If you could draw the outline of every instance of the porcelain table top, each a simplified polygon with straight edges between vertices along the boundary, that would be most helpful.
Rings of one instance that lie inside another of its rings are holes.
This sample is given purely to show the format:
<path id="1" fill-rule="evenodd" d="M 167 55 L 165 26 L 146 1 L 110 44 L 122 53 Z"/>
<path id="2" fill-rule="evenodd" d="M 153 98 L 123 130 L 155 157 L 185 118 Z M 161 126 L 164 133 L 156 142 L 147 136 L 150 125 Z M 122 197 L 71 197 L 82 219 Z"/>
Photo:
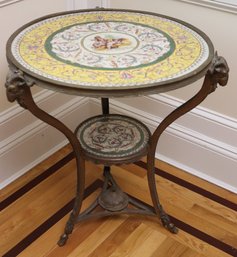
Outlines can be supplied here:
<path id="1" fill-rule="evenodd" d="M 8 43 L 8 57 L 11 62 L 26 73 L 42 81 L 67 88 L 82 89 L 90 91 L 107 90 L 114 91 L 119 90 L 156 88 L 189 78 L 206 69 L 210 63 L 213 55 L 213 47 L 208 37 L 203 33 L 190 25 L 165 16 L 149 13 L 121 10 L 95 10 L 57 14 L 37 20 L 25 26 L 12 35 Z"/>

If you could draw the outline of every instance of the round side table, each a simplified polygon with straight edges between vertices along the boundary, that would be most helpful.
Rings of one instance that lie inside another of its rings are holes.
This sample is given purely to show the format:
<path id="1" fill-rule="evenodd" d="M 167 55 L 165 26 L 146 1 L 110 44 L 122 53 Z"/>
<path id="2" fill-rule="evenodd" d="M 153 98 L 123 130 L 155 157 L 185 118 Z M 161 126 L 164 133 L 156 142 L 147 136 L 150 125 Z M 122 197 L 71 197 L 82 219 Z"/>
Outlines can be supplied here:
<path id="1" fill-rule="evenodd" d="M 12 102 L 16 100 L 19 104 L 41 120 L 61 131 L 69 141 L 74 151 L 77 165 L 77 189 L 75 203 L 63 234 L 58 243 L 61 246 L 65 244 L 76 223 L 85 219 L 93 217 L 99 217 L 124 213 L 151 215 L 158 216 L 166 228 L 173 233 L 177 233 L 177 229 L 168 216 L 160 203 L 156 187 L 154 168 L 155 152 L 159 138 L 166 128 L 178 118 L 191 110 L 203 101 L 210 93 L 214 92 L 218 84 L 222 86 L 227 85 L 229 69 L 225 59 L 214 53 L 214 48 L 209 38 L 197 28 L 180 20 L 153 13 L 131 10 L 109 9 L 90 9 L 52 14 L 33 21 L 20 28 L 9 39 L 7 45 L 7 58 L 10 68 L 6 83 L 7 99 Z M 165 92 L 186 86 L 204 76 L 204 82 L 198 93 L 163 119 L 152 135 L 146 126 L 132 117 L 109 113 L 109 98 L 155 94 Z M 31 86 L 37 86 L 69 94 L 101 98 L 102 106 L 102 115 L 92 117 L 81 123 L 73 133 L 66 125 L 41 109 L 35 104 L 31 92 Z M 147 155 L 147 173 L 148 183 L 153 204 L 153 208 L 149 208 L 123 192 L 114 179 L 110 171 L 111 165 L 118 165 L 137 161 Z M 104 185 L 97 199 L 84 212 L 80 212 L 82 203 L 85 184 L 85 159 L 104 165 Z M 97 211 L 98 207 L 102 210 Z"/>

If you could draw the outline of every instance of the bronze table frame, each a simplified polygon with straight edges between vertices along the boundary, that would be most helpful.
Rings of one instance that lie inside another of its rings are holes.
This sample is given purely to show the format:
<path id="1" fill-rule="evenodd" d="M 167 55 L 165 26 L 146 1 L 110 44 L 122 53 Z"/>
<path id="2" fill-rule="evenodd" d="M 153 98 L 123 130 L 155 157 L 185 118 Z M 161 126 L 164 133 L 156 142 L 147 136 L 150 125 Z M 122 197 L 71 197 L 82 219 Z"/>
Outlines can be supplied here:
<path id="1" fill-rule="evenodd" d="M 10 102 L 17 101 L 19 105 L 28 110 L 35 116 L 63 133 L 70 143 L 75 154 L 77 169 L 77 188 L 76 197 L 73 209 L 68 220 L 63 234 L 58 243 L 61 246 L 65 244 L 68 238 L 68 235 L 72 233 L 75 224 L 79 221 L 92 217 L 99 217 L 124 213 L 133 214 L 132 213 L 158 216 L 166 228 L 173 233 L 177 233 L 177 229 L 171 222 L 168 216 L 163 209 L 160 203 L 156 187 L 154 167 L 155 163 L 155 151 L 160 137 L 167 127 L 180 117 L 194 108 L 202 102 L 210 93 L 214 92 L 218 85 L 226 86 L 228 79 L 229 68 L 224 58 L 214 54 L 213 47 L 210 41 L 202 32 L 198 31 L 205 38 L 208 43 L 211 53 L 205 66 L 196 71 L 190 76 L 185 77 L 180 81 L 172 81 L 158 86 L 156 85 L 139 89 L 132 89 L 100 90 L 96 89 L 90 90 L 82 89 L 74 87 L 66 87 L 38 77 L 33 74 L 17 63 L 11 52 L 11 43 L 15 36 L 23 29 L 36 21 L 27 24 L 14 33 L 7 43 L 7 57 L 10 67 L 10 71 L 6 81 L 6 87 L 7 97 Z M 146 206 L 124 194 L 113 178 L 110 172 L 110 165 L 138 161 L 142 156 L 136 155 L 128 160 L 118 160 L 117 163 L 110 163 L 109 160 L 104 160 L 104 174 L 105 180 L 103 189 L 97 200 L 85 211 L 80 214 L 85 185 L 85 155 L 78 139 L 74 132 L 70 130 L 67 126 L 38 107 L 35 103 L 31 93 L 31 86 L 38 85 L 56 91 L 77 95 L 96 96 L 101 98 L 102 106 L 102 113 L 109 116 L 109 97 L 129 95 L 137 95 L 159 93 L 164 92 L 185 86 L 195 81 L 205 75 L 203 84 L 198 93 L 163 119 L 152 135 L 149 141 L 146 154 L 147 158 L 147 173 L 148 183 L 154 209 L 147 208 Z M 101 212 L 93 212 L 99 204 L 105 210 Z M 137 208 L 128 208 L 128 203 Z M 121 198 L 120 207 L 116 201 Z M 189 25 L 188 26 L 197 31 L 197 29 Z M 111 9 L 102 9 L 103 12 Z M 134 13 L 140 11 L 130 11 Z M 86 12 L 91 10 L 82 10 Z M 55 13 L 53 16 L 59 15 Z"/>

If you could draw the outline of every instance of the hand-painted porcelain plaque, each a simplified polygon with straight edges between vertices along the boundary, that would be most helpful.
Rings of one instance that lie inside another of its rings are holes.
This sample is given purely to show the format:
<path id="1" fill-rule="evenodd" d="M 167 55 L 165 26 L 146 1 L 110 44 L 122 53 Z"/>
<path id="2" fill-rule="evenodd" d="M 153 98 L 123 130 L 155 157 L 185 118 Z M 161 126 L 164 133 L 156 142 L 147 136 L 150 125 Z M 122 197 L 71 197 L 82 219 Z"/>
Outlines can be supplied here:
<path id="1" fill-rule="evenodd" d="M 77 129 L 76 133 L 83 149 L 87 152 L 94 155 L 99 156 L 104 158 L 113 157 L 119 158 L 131 155 L 136 153 L 147 147 L 148 141 L 150 137 L 150 132 L 143 124 L 136 120 L 122 115 L 111 114 L 108 116 L 95 116 L 83 122 Z"/>
<path id="2" fill-rule="evenodd" d="M 89 23 L 78 25 L 74 25 L 63 29 L 55 33 L 46 40 L 46 50 L 52 57 L 68 64 L 89 69 L 96 69 L 111 70 L 116 69 L 123 70 L 129 68 L 137 68 L 150 65 L 159 61 L 170 55 L 174 50 L 174 42 L 168 35 L 161 32 L 156 29 L 151 28 L 132 23 L 112 22 L 106 22 Z"/>
<path id="3" fill-rule="evenodd" d="M 85 11 L 58 15 L 40 20 L 24 28 L 16 35 L 11 43 L 11 53 L 16 62 L 20 64 L 22 68 L 39 78 L 55 83 L 76 88 L 91 89 L 127 89 L 140 88 L 180 79 L 193 73 L 208 62 L 210 50 L 206 38 L 196 30 L 174 20 L 156 15 L 134 12 L 103 10 L 96 11 Z"/>

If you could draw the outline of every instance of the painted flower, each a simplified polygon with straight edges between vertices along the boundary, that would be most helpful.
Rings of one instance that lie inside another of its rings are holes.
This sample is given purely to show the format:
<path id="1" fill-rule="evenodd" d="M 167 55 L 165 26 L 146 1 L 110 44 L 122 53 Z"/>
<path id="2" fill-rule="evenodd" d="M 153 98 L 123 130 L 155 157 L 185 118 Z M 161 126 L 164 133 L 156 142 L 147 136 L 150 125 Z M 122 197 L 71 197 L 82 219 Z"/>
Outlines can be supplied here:
<path id="1" fill-rule="evenodd" d="M 124 79 L 131 79 L 133 77 L 131 73 L 127 72 L 122 72 L 121 74 L 121 78 Z"/>

